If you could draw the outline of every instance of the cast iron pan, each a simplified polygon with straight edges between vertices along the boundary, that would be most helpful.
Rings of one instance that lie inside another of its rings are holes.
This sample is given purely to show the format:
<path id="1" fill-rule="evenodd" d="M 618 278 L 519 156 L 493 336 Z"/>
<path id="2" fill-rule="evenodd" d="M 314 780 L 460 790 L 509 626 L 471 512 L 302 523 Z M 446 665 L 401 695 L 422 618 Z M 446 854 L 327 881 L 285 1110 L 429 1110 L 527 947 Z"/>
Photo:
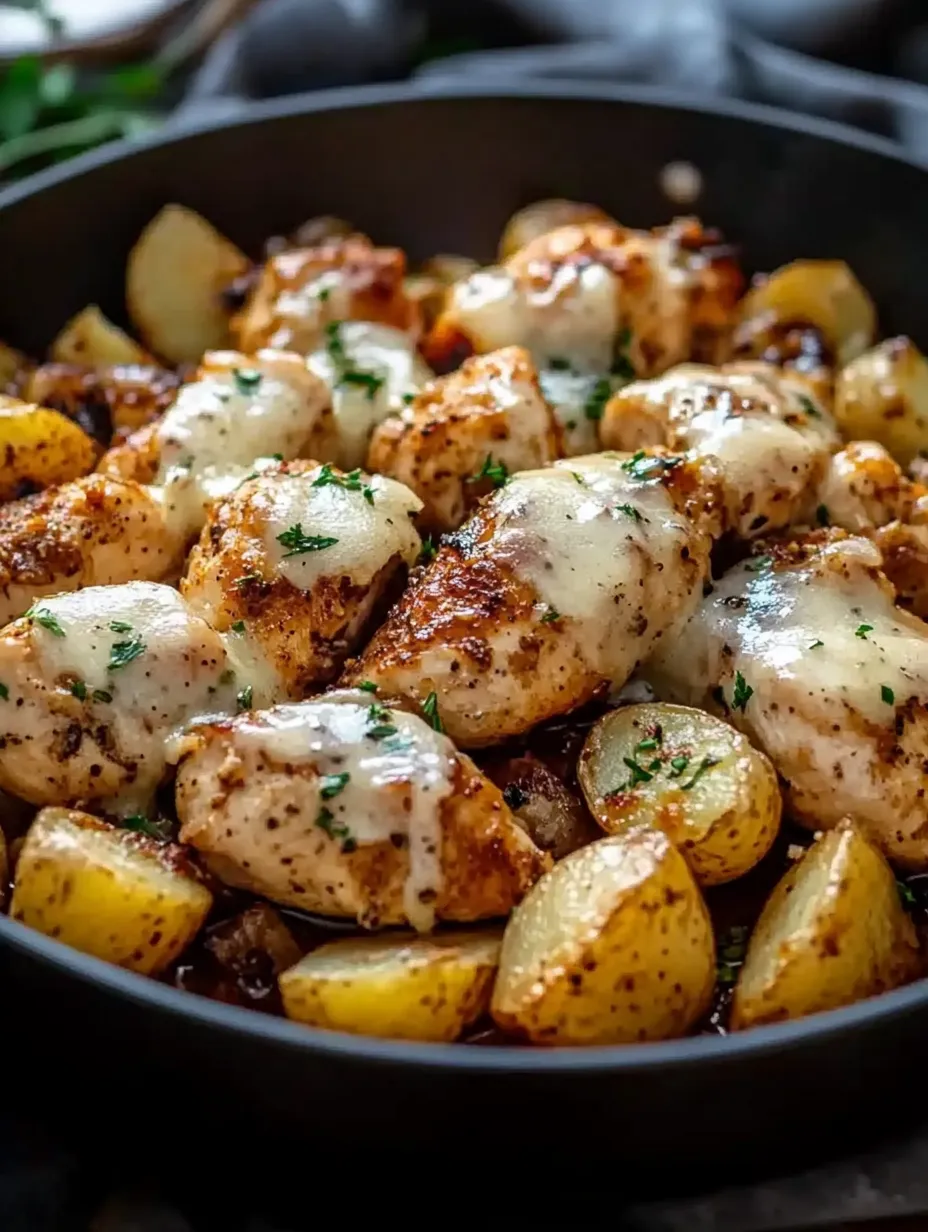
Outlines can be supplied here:
<path id="1" fill-rule="evenodd" d="M 220 1124 L 225 1177 L 276 1176 L 275 1193 L 287 1192 L 286 1145 L 309 1170 L 359 1166 L 372 1146 L 381 1160 L 404 1150 L 396 1165 L 411 1201 L 434 1167 L 412 1180 L 410 1151 L 440 1149 L 460 1199 L 493 1176 L 505 1157 L 535 1186 L 570 1187 L 576 1161 L 606 1156 L 618 1199 L 635 1190 L 665 1193 L 797 1165 L 899 1128 L 901 1116 L 916 1115 L 927 1085 L 928 981 L 840 1011 L 731 1038 L 702 1037 L 645 1046 L 561 1051 L 406 1045 L 320 1032 L 184 994 L 71 951 L 4 918 L 0 922 L 7 1098 L 87 1135 L 87 1115 L 108 1114 L 105 1148 L 157 1163 L 168 1156 L 179 1173 Z M 659 186 L 665 164 L 683 158 L 700 168 L 706 186 L 694 209 L 741 245 L 747 268 L 765 270 L 797 256 L 845 257 L 877 299 L 886 332 L 904 331 L 928 345 L 928 176 L 881 139 L 739 103 L 702 108 L 649 91 L 547 84 L 449 94 L 405 87 L 344 91 L 259 106 L 235 123 L 186 131 L 137 149 L 103 151 L 46 174 L 0 199 L 0 338 L 39 352 L 70 315 L 91 300 L 119 318 L 126 253 L 144 223 L 167 201 L 178 200 L 202 212 L 250 251 L 317 211 L 350 217 L 360 228 L 419 257 L 449 249 L 489 259 L 507 214 L 533 198 L 555 194 L 597 202 L 628 224 L 655 225 L 675 212 Z"/>

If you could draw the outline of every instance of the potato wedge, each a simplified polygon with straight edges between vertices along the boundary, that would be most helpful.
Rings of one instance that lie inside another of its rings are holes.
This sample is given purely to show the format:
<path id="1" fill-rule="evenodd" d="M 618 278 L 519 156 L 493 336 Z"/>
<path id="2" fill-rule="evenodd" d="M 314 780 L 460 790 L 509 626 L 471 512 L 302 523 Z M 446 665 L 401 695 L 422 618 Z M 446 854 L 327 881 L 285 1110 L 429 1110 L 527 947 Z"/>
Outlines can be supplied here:
<path id="1" fill-rule="evenodd" d="M 906 466 L 924 450 L 928 450 L 928 362 L 912 341 L 904 336 L 883 341 L 845 366 L 836 379 L 835 418 L 849 440 L 873 440 L 882 444 L 902 466 Z"/>
<path id="2" fill-rule="evenodd" d="M 174 364 L 198 362 L 205 351 L 227 348 L 229 341 L 229 311 L 222 301 L 222 290 L 247 271 L 250 265 L 248 258 L 198 214 L 174 203 L 163 208 L 143 232 L 132 251 L 128 262 L 126 296 L 130 316 L 147 346 L 160 357 Z"/>
<path id="3" fill-rule="evenodd" d="M 590 730 L 578 763 L 578 776 L 592 814 L 607 833 L 617 833 L 631 826 L 652 825 L 664 831 L 683 853 L 701 885 L 711 885 L 733 880 L 751 870 L 769 850 L 780 827 L 782 803 L 775 770 L 765 755 L 752 747 L 747 738 L 723 721 L 697 709 L 661 703 L 647 703 L 619 708 L 602 717 Z"/>
<path id="4" fill-rule="evenodd" d="M 715 975 L 715 948 L 710 917 L 687 862 L 662 831 L 643 827 L 596 842 L 569 855 L 540 880 L 514 912 L 505 931 L 490 1013 L 500 1027 L 534 1042 L 557 1045 L 591 1045 L 663 1039 L 681 1036 L 705 1013 L 712 995 Z"/>
<path id="5" fill-rule="evenodd" d="M 13 918 L 76 949 L 144 974 L 157 974 L 187 947 L 204 921 L 213 897 L 187 866 L 180 848 L 103 822 L 87 814 L 60 808 L 46 808 L 38 814 L 27 834 L 17 862 L 10 913 Z"/>
<path id="6" fill-rule="evenodd" d="M 796 1018 L 859 1001 L 911 981 L 924 971 L 915 930 L 901 903 L 894 875 L 883 855 L 854 824 L 847 823 L 820 836 L 775 887 L 752 934 L 736 986 L 731 1017 L 732 1030 Z"/>
<path id="7" fill-rule="evenodd" d="M 97 458 L 97 449 L 93 440 L 75 423 L 60 412 L 0 395 L 0 500 L 9 500 L 21 494 L 23 487 L 43 488 L 77 478 L 90 472 Z"/>
<path id="8" fill-rule="evenodd" d="M 821 334 L 836 365 L 846 364 L 872 345 L 876 329 L 876 313 L 872 300 L 844 261 L 822 260 L 797 260 L 779 269 L 753 287 L 741 302 L 739 335 L 766 318 L 782 333 L 787 328 L 813 327 Z"/>
<path id="9" fill-rule="evenodd" d="M 336 941 L 317 948 L 278 978 L 286 1016 L 309 1025 L 379 1037 L 438 1042 L 455 1040 L 466 1027 L 486 1011 L 499 956 L 500 934 L 494 931 L 456 931 L 420 937 L 396 935 Z"/>
<path id="10" fill-rule="evenodd" d="M 564 199 L 543 199 L 530 204 L 515 212 L 508 221 L 503 231 L 499 244 L 499 260 L 505 260 L 536 238 L 560 226 L 590 222 L 613 222 L 610 216 L 597 206 Z"/>
<path id="11" fill-rule="evenodd" d="M 50 349 L 50 357 L 53 362 L 76 365 L 88 368 L 149 363 L 151 358 L 130 336 L 106 318 L 97 305 L 90 305 L 71 319 L 53 342 Z"/>

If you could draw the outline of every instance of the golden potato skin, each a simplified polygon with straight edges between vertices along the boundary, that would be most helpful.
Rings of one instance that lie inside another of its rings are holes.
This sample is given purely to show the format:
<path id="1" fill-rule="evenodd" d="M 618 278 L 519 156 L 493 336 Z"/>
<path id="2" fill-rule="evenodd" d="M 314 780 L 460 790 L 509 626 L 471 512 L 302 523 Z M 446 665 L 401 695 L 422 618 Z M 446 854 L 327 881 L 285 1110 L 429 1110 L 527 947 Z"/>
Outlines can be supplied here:
<path id="1" fill-rule="evenodd" d="M 133 339 L 107 319 L 97 305 L 90 305 L 69 321 L 50 347 L 50 358 L 57 363 L 94 367 L 118 365 L 147 364 L 151 358 Z"/>
<path id="2" fill-rule="evenodd" d="M 107 824 L 87 814 L 60 808 L 45 808 L 37 816 L 26 837 L 17 864 L 10 913 L 13 918 L 76 949 L 143 974 L 158 974 L 184 950 L 201 926 L 212 903 L 212 895 L 190 871 L 179 848 Z"/>
<path id="3" fill-rule="evenodd" d="M 880 851 L 851 823 L 821 835 L 779 882 L 767 902 L 752 935 L 735 991 L 730 1025 L 736 1030 L 799 1017 L 863 1000 L 913 980 L 925 971 L 914 927 L 900 900 L 894 874 Z"/>
<path id="4" fill-rule="evenodd" d="M 566 857 L 537 883 L 511 917 L 505 932 L 490 1012 L 499 1026 L 535 1043 L 557 1045 L 610 1044 L 674 1038 L 685 1034 L 707 1009 L 715 981 L 715 949 L 710 917 L 685 859 L 660 830 L 640 828 L 593 843 Z"/>
<path id="5" fill-rule="evenodd" d="M 321 946 L 278 978 L 286 1016 L 307 1025 L 378 1037 L 433 1042 L 451 1042 L 487 1010 L 499 957 L 500 935 L 498 931 L 450 931 L 424 937 L 393 935 L 383 937 L 341 940 Z"/>
<path id="6" fill-rule="evenodd" d="M 864 439 L 876 441 L 883 445 L 901 465 L 908 466 L 928 445 L 928 362 L 907 336 L 886 340 L 848 363 L 838 375 L 835 394 L 835 417 L 846 436 L 852 440 Z"/>
<path id="7" fill-rule="evenodd" d="M 589 223 L 614 223 L 613 219 L 602 209 L 594 205 L 561 198 L 553 198 L 536 201 L 517 210 L 508 220 L 500 239 L 498 253 L 500 261 L 505 260 L 537 238 L 561 226 Z"/>
<path id="8" fill-rule="evenodd" d="M 97 452 L 94 442 L 78 425 L 57 411 L 4 396 L 0 398 L 0 502 L 23 494 L 23 488 L 45 488 L 87 474 L 93 467 Z"/>
<path id="9" fill-rule="evenodd" d="M 744 875 L 767 854 L 779 830 L 782 802 L 775 771 L 770 761 L 730 725 L 697 709 L 662 703 L 646 703 L 619 708 L 603 717 L 591 729 L 578 764 L 578 775 L 591 811 L 606 833 L 619 833 L 632 826 L 651 825 L 661 829 L 681 850 L 701 885 L 719 884 Z"/>

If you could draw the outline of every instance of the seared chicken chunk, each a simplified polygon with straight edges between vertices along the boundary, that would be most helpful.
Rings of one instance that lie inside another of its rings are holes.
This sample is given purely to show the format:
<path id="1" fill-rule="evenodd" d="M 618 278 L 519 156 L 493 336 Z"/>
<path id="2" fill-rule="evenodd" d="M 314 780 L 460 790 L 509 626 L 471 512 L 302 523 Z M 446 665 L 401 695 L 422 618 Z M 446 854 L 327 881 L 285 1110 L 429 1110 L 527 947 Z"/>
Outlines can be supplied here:
<path id="1" fill-rule="evenodd" d="M 732 364 L 719 369 L 685 363 L 657 379 L 629 384 L 608 402 L 600 427 L 603 446 L 624 451 L 661 444 L 697 457 L 713 456 L 718 460 L 726 493 L 727 527 L 744 540 L 789 526 L 815 506 L 814 495 L 840 439 L 830 418 L 800 374 L 779 371 L 765 364 Z"/>
<path id="2" fill-rule="evenodd" d="M 883 446 L 871 441 L 853 441 L 830 459 L 829 467 L 819 487 L 817 505 L 819 521 L 856 533 L 866 532 L 895 520 L 923 523 L 928 521 L 928 488 L 908 478 Z"/>
<path id="3" fill-rule="evenodd" d="M 432 383 L 399 416 L 387 420 L 375 431 L 368 457 L 368 469 L 393 476 L 412 488 L 424 503 L 421 524 L 433 531 L 455 530 L 481 497 L 515 471 L 537 469 L 555 460 L 561 452 L 557 424 L 539 389 L 535 369 L 525 348 L 510 347 L 470 359 L 457 371 Z"/>
<path id="4" fill-rule="evenodd" d="M 192 608 L 220 632 L 227 633 L 229 653 L 243 661 L 240 672 L 253 686 L 270 672 L 272 677 L 271 696 L 299 698 L 332 679 L 360 639 L 382 594 L 399 570 L 415 562 L 421 545 L 412 520 L 422 505 L 411 491 L 391 479 L 302 462 L 275 464 L 214 505 L 199 542 L 192 552 L 181 590 Z"/>
<path id="5" fill-rule="evenodd" d="M 519 473 L 484 503 L 460 531 L 446 538 L 434 562 L 413 582 L 359 659 L 348 665 L 347 682 L 374 681 L 387 694 L 422 700 L 436 692 L 446 730 L 460 744 L 480 747 L 523 732 L 545 719 L 571 710 L 611 687 L 619 687 L 653 649 L 671 623 L 697 603 L 707 574 L 716 492 L 713 467 L 662 456 L 633 458 L 600 455 L 560 462 L 548 469 Z"/>
<path id="6" fill-rule="evenodd" d="M 881 572 L 879 551 L 869 541 L 835 531 L 819 532 L 738 566 L 723 576 L 692 617 L 665 640 L 645 671 L 660 696 L 722 714 L 770 757 L 781 778 L 790 815 L 812 828 L 832 828 L 846 815 L 863 825 L 891 859 L 909 867 L 928 867 L 928 801 L 925 770 L 928 749 L 928 626 L 895 606 L 893 589 Z"/>
<path id="7" fill-rule="evenodd" d="M 331 450 L 331 460 L 346 470 L 364 466 L 372 431 L 389 415 L 398 413 L 431 377 L 433 373 L 420 357 L 410 336 L 393 327 L 358 321 L 330 322 L 326 328 L 324 345 L 307 357 L 307 365 L 331 390 L 336 439 Z"/>
<path id="8" fill-rule="evenodd" d="M 104 447 L 109 446 L 114 435 L 119 439 L 157 419 L 174 400 L 179 382 L 177 375 L 169 370 L 151 366 L 125 365 L 102 368 L 89 368 L 70 364 L 50 363 L 39 366 L 27 379 L 24 397 L 60 411 L 69 416 Z"/>
<path id="9" fill-rule="evenodd" d="M 160 493 L 168 523 L 180 538 L 200 532 L 209 502 L 230 493 L 248 476 L 257 458 L 327 456 L 327 442 L 331 436 L 332 415 L 328 390 L 297 355 L 262 350 L 255 358 L 232 352 L 207 352 L 194 380 L 182 386 L 173 404 L 158 422 L 131 435 L 124 445 L 110 451 L 101 462 L 99 470 L 153 485 Z"/>
<path id="10" fill-rule="evenodd" d="M 225 713 L 236 709 L 235 686 L 220 637 L 168 586 L 136 581 L 122 586 L 94 587 L 41 600 L 27 615 L 0 632 L 0 787 L 38 805 L 106 802 L 109 810 L 129 814 L 144 811 L 165 769 L 165 745 L 169 735 L 194 715 Z"/>
<path id="11" fill-rule="evenodd" d="M 0 627 L 24 613 L 37 598 L 54 593 L 132 580 L 161 581 L 179 568 L 182 545 L 168 532 L 160 504 L 143 488 L 135 483 L 93 474 L 0 507 Z"/>
<path id="12" fill-rule="evenodd" d="M 331 915 L 354 917 L 367 927 L 404 922 L 427 932 L 437 919 L 469 920 L 506 915 L 550 863 L 513 819 L 498 790 L 443 735 L 418 716 L 379 702 L 373 694 L 358 690 L 331 693 L 319 699 L 196 726 L 181 744 L 176 797 L 182 839 L 202 852 L 220 879 L 281 903 Z"/>
<path id="13" fill-rule="evenodd" d="M 326 325 L 346 320 L 365 321 L 389 325 L 415 337 L 419 331 L 419 310 L 403 289 L 407 263 L 401 249 L 375 247 L 365 236 L 334 237 L 315 247 L 286 250 L 269 258 L 254 290 L 241 313 L 232 321 L 232 335 L 240 350 L 250 354 L 265 346 L 307 354 L 324 345 Z"/>

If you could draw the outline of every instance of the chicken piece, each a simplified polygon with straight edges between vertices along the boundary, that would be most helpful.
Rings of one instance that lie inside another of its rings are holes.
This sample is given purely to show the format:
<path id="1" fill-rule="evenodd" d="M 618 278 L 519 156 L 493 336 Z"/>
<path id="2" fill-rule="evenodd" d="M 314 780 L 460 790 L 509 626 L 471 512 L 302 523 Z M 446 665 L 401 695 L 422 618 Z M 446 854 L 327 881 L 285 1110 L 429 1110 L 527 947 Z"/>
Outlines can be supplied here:
<path id="1" fill-rule="evenodd" d="M 853 441 L 833 457 L 819 488 L 817 499 L 817 520 L 823 524 L 834 525 L 853 533 L 864 533 L 898 519 L 904 522 L 928 523 L 928 488 L 908 478 L 899 465 L 882 445 L 869 441 Z"/>
<path id="2" fill-rule="evenodd" d="M 336 691 L 318 699 L 194 727 L 178 747 L 177 804 L 182 839 L 204 854 L 212 871 L 230 885 L 254 891 L 277 902 L 330 915 L 353 917 L 367 927 L 408 922 L 420 931 L 429 931 L 437 919 L 466 921 L 506 915 L 550 863 L 515 822 L 500 793 L 446 737 L 418 716 L 380 703 L 369 691 Z"/>
<path id="3" fill-rule="evenodd" d="M 0 506 L 0 628 L 24 613 L 36 599 L 59 592 L 132 580 L 159 581 L 175 573 L 181 563 L 183 546 L 167 529 L 160 504 L 135 483 L 93 474 Z"/>
<path id="4" fill-rule="evenodd" d="M 721 468 L 726 497 L 727 527 L 744 540 L 789 526 L 815 506 L 812 499 L 840 439 L 830 417 L 800 374 L 780 372 L 769 365 L 742 363 L 716 369 L 700 365 L 680 365 L 658 379 L 629 384 L 607 403 L 600 427 L 602 442 L 606 448 L 628 450 L 661 444 L 676 450 L 688 450 L 693 457 L 715 456 Z"/>
<path id="5" fill-rule="evenodd" d="M 431 531 L 443 532 L 456 529 L 482 497 L 505 480 L 509 473 L 543 467 L 560 456 L 560 436 L 554 416 L 540 392 L 534 367 L 527 352 L 521 347 L 511 347 L 470 359 L 457 371 L 427 387 L 399 416 L 386 420 L 374 433 L 367 463 L 370 470 L 394 476 L 413 489 L 424 503 L 420 525 Z"/>
<path id="6" fill-rule="evenodd" d="M 923 523 L 915 525 L 894 520 L 871 531 L 870 536 L 882 555 L 883 571 L 895 587 L 897 604 L 924 620 L 928 621 L 928 525 Z"/>
<path id="7" fill-rule="evenodd" d="M 482 269 L 451 288 L 448 303 L 426 341 L 425 354 L 435 366 L 444 367 L 462 347 L 480 353 L 512 344 L 526 346 L 541 369 L 553 361 L 580 371 L 605 376 L 618 358 L 621 372 L 651 377 L 691 357 L 717 361 L 723 354 L 743 279 L 730 256 L 719 245 L 719 238 L 693 219 L 683 219 L 649 233 L 633 231 L 609 221 L 563 226 L 539 236 L 500 265 Z"/>
<path id="8" fill-rule="evenodd" d="M 226 713 L 236 709 L 236 688 L 220 636 L 189 609 L 175 589 L 151 583 L 133 582 L 119 586 L 94 587 L 41 600 L 26 616 L 0 631 L 0 787 L 37 805 L 107 802 L 109 810 L 125 815 L 145 811 L 165 769 L 165 745 L 170 734 L 195 715 Z"/>
<path id="9" fill-rule="evenodd" d="M 418 308 L 405 292 L 406 259 L 401 249 L 375 247 L 368 238 L 356 234 L 346 237 L 334 237 L 316 246 L 286 250 L 269 258 L 258 282 L 243 310 L 231 321 L 232 336 L 240 350 L 250 354 L 265 346 L 307 354 L 325 344 L 325 327 L 331 323 L 349 320 L 373 322 L 391 326 L 416 338 L 420 327 Z"/>
<path id="10" fill-rule="evenodd" d="M 336 439 L 331 452 L 331 460 L 346 470 L 364 466 L 372 432 L 387 416 L 399 412 L 434 374 L 419 356 L 410 336 L 393 327 L 357 321 L 336 322 L 325 327 L 325 345 L 308 356 L 307 365 L 331 390 Z"/>
<path id="11" fill-rule="evenodd" d="M 70 364 L 50 363 L 39 366 L 28 378 L 24 396 L 28 399 L 60 411 L 75 421 L 104 448 L 109 446 L 115 434 L 117 440 L 157 419 L 175 399 L 179 378 L 171 371 L 153 366 L 125 365 L 102 368 L 88 368 Z"/>
<path id="12" fill-rule="evenodd" d="M 207 352 L 194 380 L 182 386 L 173 404 L 159 421 L 132 434 L 124 445 L 111 450 L 101 461 L 98 470 L 153 485 L 159 492 L 168 525 L 180 538 L 189 538 L 201 530 L 209 503 L 229 494 L 248 476 L 258 458 L 327 456 L 332 433 L 332 415 L 328 390 L 297 355 L 262 350 L 255 358 L 232 352 Z"/>
<path id="13" fill-rule="evenodd" d="M 928 800 L 925 768 L 928 749 L 928 626 L 894 606 L 894 590 L 880 571 L 880 554 L 871 542 L 836 530 L 815 532 L 794 543 L 768 548 L 769 555 L 746 561 L 724 575 L 691 618 L 666 638 L 644 672 L 659 696 L 722 714 L 771 759 L 782 781 L 788 813 L 811 828 L 833 828 L 846 814 L 863 826 L 891 860 L 908 867 L 928 868 Z"/>
<path id="14" fill-rule="evenodd" d="M 697 603 L 707 572 L 717 490 L 713 468 L 668 456 L 628 458 L 600 455 L 560 462 L 548 469 L 519 473 L 485 502 L 459 532 L 447 537 L 432 564 L 413 582 L 359 659 L 348 664 L 345 682 L 374 681 L 385 694 L 424 700 L 434 691 L 440 700 L 442 721 L 453 740 L 467 746 L 487 745 L 525 731 L 545 719 L 566 713 L 612 687 L 619 687 L 654 648 L 668 626 Z"/>
<path id="15" fill-rule="evenodd" d="M 412 520 L 422 505 L 412 492 L 392 479 L 345 472 L 305 461 L 274 465 L 213 506 L 197 547 L 193 549 L 181 590 L 191 607 L 220 632 L 227 633 L 229 654 L 243 660 L 239 674 L 244 680 L 271 673 L 271 692 L 297 699 L 335 678 L 347 655 L 356 648 L 384 591 L 400 569 L 415 563 L 421 544 Z"/>

